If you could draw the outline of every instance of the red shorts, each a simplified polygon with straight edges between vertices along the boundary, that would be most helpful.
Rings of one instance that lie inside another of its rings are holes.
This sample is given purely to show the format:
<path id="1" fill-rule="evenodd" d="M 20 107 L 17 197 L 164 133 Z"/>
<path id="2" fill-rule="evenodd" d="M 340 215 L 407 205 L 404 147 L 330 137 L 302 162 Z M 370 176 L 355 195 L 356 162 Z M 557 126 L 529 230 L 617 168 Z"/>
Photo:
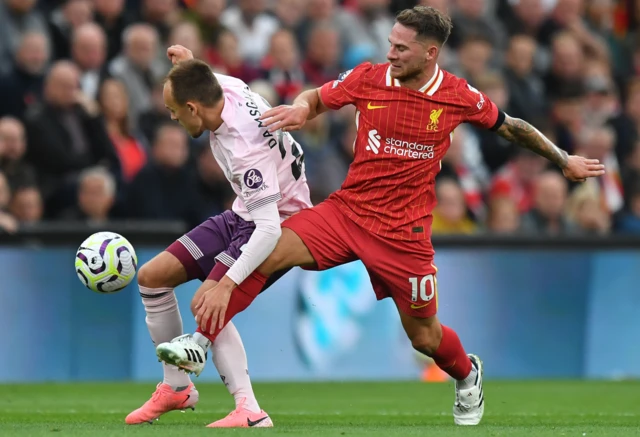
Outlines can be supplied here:
<path id="1" fill-rule="evenodd" d="M 289 228 L 300 237 L 311 253 L 317 265 L 308 270 L 324 270 L 360 259 L 366 268 L 378 301 L 391 296 L 400 310 L 407 315 L 422 318 L 431 317 L 437 313 L 438 300 L 437 295 L 436 268 L 433 264 L 433 249 L 429 240 L 411 241 L 392 240 L 364 230 L 346 216 L 333 201 L 328 200 L 312 208 L 305 209 L 283 222 L 282 227 Z"/>

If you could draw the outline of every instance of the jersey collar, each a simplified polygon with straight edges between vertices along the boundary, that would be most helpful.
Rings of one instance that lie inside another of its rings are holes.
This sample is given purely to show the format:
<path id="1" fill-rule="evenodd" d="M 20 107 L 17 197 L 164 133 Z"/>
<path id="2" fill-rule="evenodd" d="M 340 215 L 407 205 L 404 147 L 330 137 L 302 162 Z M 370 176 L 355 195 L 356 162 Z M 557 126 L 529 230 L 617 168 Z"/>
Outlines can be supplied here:
<path id="1" fill-rule="evenodd" d="M 419 92 L 425 93 L 431 97 L 439 88 L 443 80 L 444 74 L 436 63 L 436 68 L 433 76 L 424 86 L 419 89 Z M 391 77 L 391 65 L 389 65 L 386 74 L 386 86 L 400 87 L 401 86 L 400 82 L 396 79 Z"/>

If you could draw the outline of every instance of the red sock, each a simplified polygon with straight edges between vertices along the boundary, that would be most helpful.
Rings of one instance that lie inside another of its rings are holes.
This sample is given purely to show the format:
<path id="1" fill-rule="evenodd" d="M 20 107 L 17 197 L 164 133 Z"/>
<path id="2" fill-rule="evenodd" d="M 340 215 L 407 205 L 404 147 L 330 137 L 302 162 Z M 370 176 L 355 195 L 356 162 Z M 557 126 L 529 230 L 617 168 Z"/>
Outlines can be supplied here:
<path id="1" fill-rule="evenodd" d="M 268 278 L 257 272 L 253 272 L 245 281 L 239 284 L 237 288 L 233 290 L 226 312 L 223 328 L 234 316 L 247 308 L 262 290 Z M 209 322 L 207 326 L 207 332 L 203 332 L 200 327 L 195 331 L 200 333 L 213 342 L 221 330 L 218 326 L 212 335 L 208 333 L 212 322 Z"/>
<path id="2" fill-rule="evenodd" d="M 442 339 L 438 348 L 432 357 L 438 366 L 456 380 L 463 380 L 469 375 L 472 369 L 472 364 L 465 351 L 456 332 L 442 324 Z"/>

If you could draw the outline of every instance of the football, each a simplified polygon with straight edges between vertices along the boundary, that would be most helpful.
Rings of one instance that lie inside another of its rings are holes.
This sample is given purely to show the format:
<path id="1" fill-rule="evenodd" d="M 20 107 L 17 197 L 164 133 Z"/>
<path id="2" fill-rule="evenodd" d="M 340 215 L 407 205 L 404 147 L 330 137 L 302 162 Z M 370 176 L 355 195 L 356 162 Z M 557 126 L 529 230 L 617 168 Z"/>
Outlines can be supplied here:
<path id="1" fill-rule="evenodd" d="M 75 267 L 78 278 L 89 289 L 98 293 L 114 293 L 123 289 L 134 279 L 137 269 L 137 258 L 133 246 L 123 237 L 117 233 L 107 232 L 98 232 L 86 239 L 77 250 L 75 261 Z"/>

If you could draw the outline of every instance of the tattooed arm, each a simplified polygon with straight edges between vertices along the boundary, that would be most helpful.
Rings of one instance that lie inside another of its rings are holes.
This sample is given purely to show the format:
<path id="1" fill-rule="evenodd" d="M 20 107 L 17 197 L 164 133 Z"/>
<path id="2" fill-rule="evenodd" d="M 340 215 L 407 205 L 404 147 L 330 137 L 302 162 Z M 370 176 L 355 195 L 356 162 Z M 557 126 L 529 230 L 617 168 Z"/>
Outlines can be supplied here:
<path id="1" fill-rule="evenodd" d="M 559 148 L 534 127 L 530 124 L 523 120 L 506 115 L 503 124 L 497 129 L 496 133 L 506 139 L 520 146 L 528 149 L 544 157 L 553 162 L 563 169 L 568 165 L 569 159 L 569 155 L 563 150 Z"/>
<path id="2" fill-rule="evenodd" d="M 600 163 L 597 159 L 590 159 L 579 156 L 569 155 L 564 151 L 556 146 L 547 138 L 530 124 L 520 119 L 510 117 L 504 113 L 500 113 L 498 121 L 496 125 L 500 123 L 500 118 L 504 116 L 504 120 L 495 131 L 499 135 L 508 140 L 532 151 L 541 156 L 546 158 L 560 167 L 563 173 L 570 181 L 581 182 L 587 178 L 600 176 L 605 173 L 604 165 Z"/>

